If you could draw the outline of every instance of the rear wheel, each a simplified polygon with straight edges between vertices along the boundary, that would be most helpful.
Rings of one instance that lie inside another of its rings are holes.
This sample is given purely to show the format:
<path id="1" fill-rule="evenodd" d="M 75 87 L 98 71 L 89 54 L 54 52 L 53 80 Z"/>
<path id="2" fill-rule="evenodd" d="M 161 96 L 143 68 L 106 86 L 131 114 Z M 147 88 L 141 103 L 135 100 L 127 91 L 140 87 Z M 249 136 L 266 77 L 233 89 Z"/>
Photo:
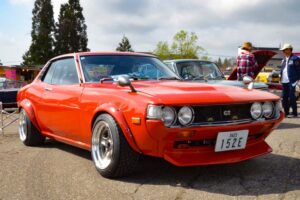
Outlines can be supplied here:
<path id="1" fill-rule="evenodd" d="M 25 145 L 30 146 L 35 146 L 40 145 L 45 141 L 45 137 L 41 135 L 39 131 L 37 129 L 32 123 L 29 118 L 25 110 L 23 109 L 21 109 L 19 116 L 19 128 L 18 128 L 20 139 Z"/>
<path id="2" fill-rule="evenodd" d="M 132 172 L 138 163 L 139 155 L 130 147 L 125 138 L 122 131 L 112 116 L 108 114 L 103 114 L 98 116 L 94 123 L 92 133 L 92 147 L 91 152 L 94 163 L 99 173 L 103 176 L 109 178 L 115 178 L 127 175 Z"/>

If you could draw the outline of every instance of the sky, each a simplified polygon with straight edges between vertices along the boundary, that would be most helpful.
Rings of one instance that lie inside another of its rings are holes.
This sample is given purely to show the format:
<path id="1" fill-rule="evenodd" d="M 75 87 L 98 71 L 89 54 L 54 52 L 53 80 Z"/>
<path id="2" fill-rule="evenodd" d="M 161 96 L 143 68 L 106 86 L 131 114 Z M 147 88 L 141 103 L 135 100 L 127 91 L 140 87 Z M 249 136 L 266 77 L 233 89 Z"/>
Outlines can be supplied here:
<path id="1" fill-rule="evenodd" d="M 89 42 L 87 47 L 94 51 L 114 51 L 124 35 L 128 38 L 134 51 L 143 52 L 152 52 L 159 41 L 166 41 L 171 44 L 174 36 L 178 31 L 183 30 L 195 33 L 198 37 L 198 45 L 204 48 L 212 60 L 221 57 L 222 59 L 236 56 L 238 47 L 245 41 L 249 41 L 258 47 L 278 47 L 284 43 L 291 43 L 294 47 L 294 51 L 300 51 L 300 0 L 253 0 L 249 1 L 243 0 L 154 0 L 80 0 L 86 22 Z M 0 61 L 5 65 L 21 64 L 22 56 L 29 48 L 31 41 L 31 22 L 34 0 L 0 0 Z M 67 0 L 51 0 L 54 10 L 54 18 L 57 20 L 61 3 L 67 3 Z"/>

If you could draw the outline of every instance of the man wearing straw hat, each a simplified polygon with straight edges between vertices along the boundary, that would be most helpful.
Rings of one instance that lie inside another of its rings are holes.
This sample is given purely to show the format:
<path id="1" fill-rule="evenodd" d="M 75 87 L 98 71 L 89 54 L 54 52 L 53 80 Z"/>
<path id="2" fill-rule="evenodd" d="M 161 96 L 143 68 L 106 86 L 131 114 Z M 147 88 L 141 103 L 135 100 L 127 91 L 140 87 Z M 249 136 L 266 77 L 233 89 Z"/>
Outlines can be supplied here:
<path id="1" fill-rule="evenodd" d="M 244 42 L 241 48 L 241 51 L 237 57 L 237 78 L 238 80 L 242 80 L 245 75 L 246 77 L 246 75 L 251 77 L 254 78 L 254 72 L 256 67 L 257 69 L 257 64 L 256 60 L 254 56 L 251 52 L 252 48 L 252 44 L 249 42 Z"/>
<path id="2" fill-rule="evenodd" d="M 295 88 L 300 78 L 300 58 L 295 55 L 292 53 L 293 49 L 292 45 L 290 44 L 284 44 L 280 50 L 284 53 L 285 57 L 282 61 L 281 68 L 281 82 L 283 87 L 282 96 L 282 103 L 285 113 L 287 117 L 297 117 L 298 115 L 297 110 L 297 106 L 295 94 Z M 290 109 L 291 106 L 292 110 L 292 114 L 289 113 Z"/>

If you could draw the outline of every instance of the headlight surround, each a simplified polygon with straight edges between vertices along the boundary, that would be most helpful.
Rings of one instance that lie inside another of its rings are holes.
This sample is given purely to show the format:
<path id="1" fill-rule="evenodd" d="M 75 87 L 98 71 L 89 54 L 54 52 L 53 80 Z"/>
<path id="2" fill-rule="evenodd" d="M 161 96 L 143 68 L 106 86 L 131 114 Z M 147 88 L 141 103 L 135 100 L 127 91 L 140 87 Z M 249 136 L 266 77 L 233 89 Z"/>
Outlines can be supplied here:
<path id="1" fill-rule="evenodd" d="M 250 111 L 252 118 L 256 120 L 257 119 L 261 117 L 263 113 L 262 104 L 258 102 L 256 102 L 252 104 Z"/>
<path id="2" fill-rule="evenodd" d="M 165 125 L 166 126 L 168 127 L 173 125 L 175 121 L 176 117 L 176 112 L 174 108 L 166 106 L 167 107 L 163 107 L 162 110 L 162 118 L 161 118 Z"/>
<path id="3" fill-rule="evenodd" d="M 178 113 L 178 121 L 179 121 L 181 125 L 185 126 L 191 123 L 194 119 L 194 111 L 191 107 L 187 106 L 185 106 L 181 108 Z"/>
<path id="4" fill-rule="evenodd" d="M 269 118 L 273 117 L 274 111 L 274 104 L 271 102 L 265 102 L 262 106 L 263 111 L 263 115 L 265 118 Z"/>

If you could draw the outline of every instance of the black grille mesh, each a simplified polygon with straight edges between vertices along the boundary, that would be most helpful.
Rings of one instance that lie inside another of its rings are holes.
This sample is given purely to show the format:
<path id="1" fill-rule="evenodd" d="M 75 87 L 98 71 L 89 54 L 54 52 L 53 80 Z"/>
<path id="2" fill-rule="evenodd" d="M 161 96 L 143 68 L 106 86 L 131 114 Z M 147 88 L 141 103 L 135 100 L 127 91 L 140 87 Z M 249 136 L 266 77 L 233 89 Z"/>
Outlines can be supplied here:
<path id="1" fill-rule="evenodd" d="M 191 106 L 194 110 L 195 117 L 193 122 L 192 125 L 195 124 L 207 124 L 224 123 L 222 122 L 228 123 L 238 121 L 247 120 L 251 120 L 251 116 L 250 112 L 251 104 L 233 104 L 231 105 L 223 105 L 201 106 Z M 175 109 L 178 111 L 181 108 L 179 107 Z M 178 121 L 175 125 L 179 125 Z"/>

